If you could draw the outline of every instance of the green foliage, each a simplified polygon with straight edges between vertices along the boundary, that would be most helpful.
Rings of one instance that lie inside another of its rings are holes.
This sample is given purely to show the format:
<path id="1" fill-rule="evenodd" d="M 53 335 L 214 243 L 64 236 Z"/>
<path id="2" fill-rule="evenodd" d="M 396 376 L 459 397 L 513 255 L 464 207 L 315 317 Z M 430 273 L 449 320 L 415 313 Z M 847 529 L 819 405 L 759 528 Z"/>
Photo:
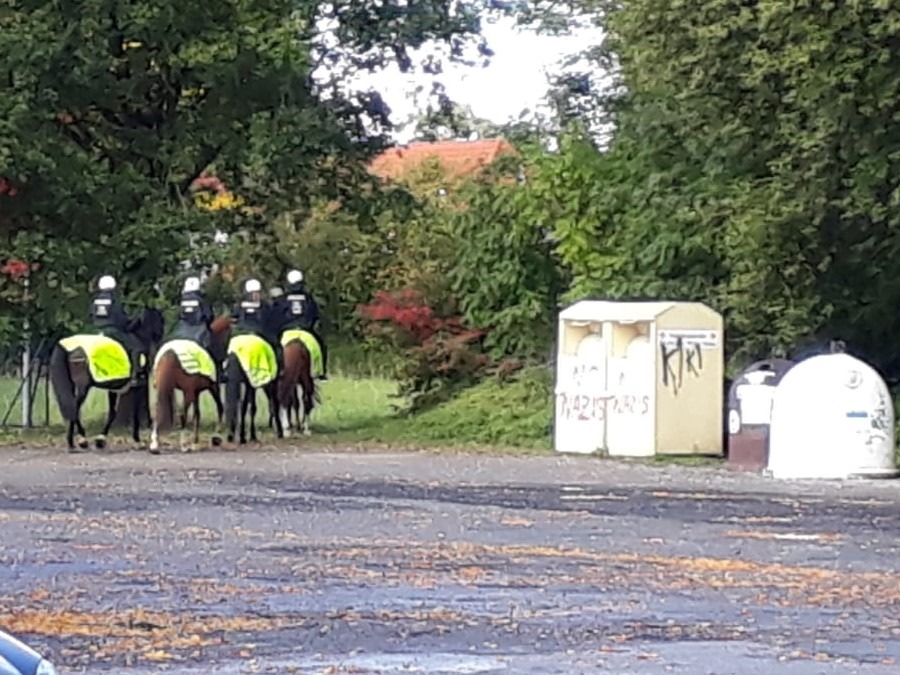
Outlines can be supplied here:
<path id="1" fill-rule="evenodd" d="M 488 329 L 485 345 L 495 357 L 510 355 L 545 358 L 552 338 L 558 297 L 564 286 L 564 280 L 553 253 L 554 247 L 550 234 L 553 222 L 558 219 L 560 202 L 556 199 L 545 201 L 551 183 L 559 179 L 553 159 L 539 158 L 523 170 L 523 158 L 504 157 L 462 192 L 463 207 L 455 214 L 454 233 L 456 238 L 455 261 L 450 271 L 454 291 L 459 299 L 465 320 L 472 325 Z M 523 172 L 529 173 L 526 184 L 521 180 Z"/>
<path id="2" fill-rule="evenodd" d="M 842 337 L 883 366 L 896 365 L 900 354 L 893 336 L 900 328 L 895 309 L 900 296 L 897 148 L 900 135 L 895 106 L 900 94 L 900 9 L 888 4 L 834 4 L 827 8 L 806 3 L 714 1 L 701 6 L 649 0 L 581 5 L 605 17 L 608 33 L 604 54 L 618 64 L 617 128 L 610 150 L 591 161 L 596 190 L 590 216 L 559 225 L 560 254 L 575 277 L 571 295 L 665 296 L 706 301 L 725 313 L 730 352 L 737 358 L 757 356 L 774 347 L 790 347 L 802 336 L 823 332 Z"/>
<path id="3" fill-rule="evenodd" d="M 29 304 L 9 303 L 2 309 L 28 315 L 39 332 L 80 322 L 90 281 L 103 272 L 116 273 L 133 304 L 172 301 L 158 298 L 160 291 L 170 297 L 182 262 L 205 253 L 216 227 L 239 234 L 235 244 L 272 250 L 273 224 L 284 214 L 303 219 L 313 203 L 336 199 L 359 208 L 359 194 L 369 181 L 363 162 L 383 145 L 383 138 L 363 127 L 384 128 L 387 111 L 376 92 L 348 98 L 335 88 L 348 74 L 398 61 L 404 70 L 410 66 L 407 50 L 430 40 L 454 42 L 452 58 L 463 59 L 481 41 L 469 39 L 480 27 L 476 3 L 413 3 L 404 7 L 362 0 L 331 5 L 283 0 L 228 0 L 212 5 L 187 6 L 167 0 L 150 4 L 60 0 L 42 4 L 10 2 L 0 9 L 0 174 L 16 192 L 0 194 L 0 254 L 40 263 Z M 196 209 L 190 196 L 192 182 L 205 170 L 211 170 L 251 207 L 211 213 Z M 330 61 L 336 68 L 332 81 L 312 78 L 322 58 L 315 43 L 327 39 Z M 328 35 L 321 34 L 321 19 L 329 21 Z M 264 257 L 255 264 L 268 270 L 270 261 Z"/>
<path id="4" fill-rule="evenodd" d="M 491 377 L 462 392 L 457 396 L 410 418 L 400 418 L 368 433 L 372 440 L 395 442 L 406 439 L 419 444 L 423 443 L 452 445 L 469 444 L 544 450 L 550 448 L 550 430 L 552 411 L 552 380 L 550 372 L 546 367 L 536 367 L 521 371 L 513 378 L 507 380 Z"/>

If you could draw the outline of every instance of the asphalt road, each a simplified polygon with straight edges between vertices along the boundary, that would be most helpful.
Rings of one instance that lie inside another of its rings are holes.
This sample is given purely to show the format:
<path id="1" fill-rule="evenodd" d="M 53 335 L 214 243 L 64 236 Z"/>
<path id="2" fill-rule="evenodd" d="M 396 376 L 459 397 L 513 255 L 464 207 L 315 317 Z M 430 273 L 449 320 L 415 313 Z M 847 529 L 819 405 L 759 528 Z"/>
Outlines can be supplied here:
<path id="1" fill-rule="evenodd" d="M 636 465 L 579 458 L 525 458 L 414 454 L 317 454 L 272 450 L 152 456 L 141 453 L 66 455 L 50 450 L 2 450 L 0 459 L 0 624 L 48 652 L 65 673 L 486 673 L 629 673 L 702 675 L 900 673 L 899 482 L 785 483 L 714 469 Z"/>

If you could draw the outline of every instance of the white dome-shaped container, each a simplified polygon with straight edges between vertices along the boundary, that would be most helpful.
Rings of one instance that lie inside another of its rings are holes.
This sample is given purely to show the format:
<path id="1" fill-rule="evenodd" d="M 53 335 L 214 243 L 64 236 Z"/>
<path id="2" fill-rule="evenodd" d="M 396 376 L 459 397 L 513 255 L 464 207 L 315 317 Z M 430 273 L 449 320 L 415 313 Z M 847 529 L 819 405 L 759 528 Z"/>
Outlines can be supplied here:
<path id="1" fill-rule="evenodd" d="M 846 478 L 854 476 L 880 477 L 896 474 L 894 436 L 894 407 L 888 388 L 877 372 L 867 364 L 845 353 L 816 356 L 803 361 L 793 367 L 780 382 L 774 394 L 771 421 L 768 467 L 774 478 Z"/>

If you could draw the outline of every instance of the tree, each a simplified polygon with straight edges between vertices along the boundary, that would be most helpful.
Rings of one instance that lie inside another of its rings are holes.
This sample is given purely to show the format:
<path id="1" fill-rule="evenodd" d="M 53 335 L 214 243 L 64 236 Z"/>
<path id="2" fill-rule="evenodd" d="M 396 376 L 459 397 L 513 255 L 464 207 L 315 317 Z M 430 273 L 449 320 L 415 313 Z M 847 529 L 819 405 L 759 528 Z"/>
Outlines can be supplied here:
<path id="1" fill-rule="evenodd" d="M 596 53 L 616 68 L 615 96 L 606 102 L 616 124 L 615 136 L 597 177 L 607 185 L 600 227 L 585 222 L 577 237 L 584 242 L 564 255 L 568 263 L 600 270 L 592 283 L 581 273 L 580 291 L 613 295 L 671 296 L 708 301 L 725 312 L 732 354 L 745 357 L 761 356 L 774 347 L 790 347 L 805 335 L 822 331 L 844 338 L 882 366 L 896 365 L 900 352 L 892 336 L 900 329 L 895 310 L 900 293 L 897 149 L 900 145 L 900 124 L 897 119 L 900 84 L 900 9 L 888 3 L 842 4 L 828 8 L 773 1 L 716 0 L 699 6 L 658 0 L 632 0 L 622 3 L 578 3 L 604 19 L 609 38 Z"/>
<path id="2" fill-rule="evenodd" d="M 32 2 L 17 0 L 0 9 L 0 174 L 16 194 L 0 196 L 0 250 L 40 264 L 28 312 L 41 330 L 80 323 L 88 282 L 104 270 L 119 274 L 128 297 L 137 304 L 157 301 L 158 283 L 175 279 L 179 262 L 192 257 L 197 234 L 210 238 L 217 227 L 266 239 L 278 214 L 305 212 L 318 198 L 354 199 L 365 181 L 364 160 L 383 146 L 387 111 L 377 92 L 352 93 L 340 90 L 338 66 L 373 69 L 393 60 L 410 69 L 408 50 L 431 40 L 450 42 L 453 58 L 463 58 L 479 20 L 475 3 L 409 3 L 405 6 L 361 0 L 327 3 L 278 0 L 227 0 L 213 4 L 188 5 L 167 0 L 151 3 L 123 3 L 113 0 Z M 188 193 L 193 180 L 210 168 L 254 209 L 207 212 L 193 207 Z M 333 70 L 322 77 L 322 64 Z"/>

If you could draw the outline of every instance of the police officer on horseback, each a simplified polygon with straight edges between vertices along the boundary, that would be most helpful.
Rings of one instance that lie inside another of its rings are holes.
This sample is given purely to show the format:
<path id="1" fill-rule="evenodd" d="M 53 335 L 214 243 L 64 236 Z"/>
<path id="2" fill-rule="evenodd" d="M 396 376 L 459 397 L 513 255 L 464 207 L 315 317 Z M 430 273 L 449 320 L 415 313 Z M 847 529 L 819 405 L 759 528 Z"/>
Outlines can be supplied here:
<path id="1" fill-rule="evenodd" d="M 287 286 L 285 294 L 276 301 L 273 307 L 273 313 L 278 319 L 278 335 L 289 329 L 299 329 L 311 333 L 316 339 L 321 347 L 323 373 L 319 379 L 327 381 L 327 348 L 316 327 L 320 318 L 318 305 L 310 292 L 305 285 L 303 272 L 293 268 L 287 275 Z"/>
<path id="2" fill-rule="evenodd" d="M 90 315 L 93 325 L 101 335 L 112 338 L 121 344 L 128 354 L 131 364 L 132 375 L 131 380 L 132 384 L 137 384 L 144 375 L 141 360 L 142 356 L 146 357 L 143 346 L 132 332 L 132 323 L 125 311 L 118 295 L 116 279 L 110 275 L 104 275 L 98 280 L 97 291 L 91 301 Z"/>
<path id="3" fill-rule="evenodd" d="M 233 335 L 244 334 L 254 334 L 262 338 L 272 346 L 275 351 L 279 371 L 283 370 L 283 352 L 278 337 L 270 328 L 272 324 L 271 307 L 262 297 L 262 286 L 259 280 L 255 278 L 251 278 L 245 281 L 243 288 L 243 296 L 235 308 L 233 314 L 235 322 L 233 329 Z"/>
<path id="4" fill-rule="evenodd" d="M 179 307 L 179 320 L 174 332 L 174 337 L 192 340 L 196 342 L 209 353 L 211 348 L 211 326 L 214 316 L 211 305 L 204 298 L 201 291 L 201 279 L 197 276 L 190 276 L 184 281 Z"/>

